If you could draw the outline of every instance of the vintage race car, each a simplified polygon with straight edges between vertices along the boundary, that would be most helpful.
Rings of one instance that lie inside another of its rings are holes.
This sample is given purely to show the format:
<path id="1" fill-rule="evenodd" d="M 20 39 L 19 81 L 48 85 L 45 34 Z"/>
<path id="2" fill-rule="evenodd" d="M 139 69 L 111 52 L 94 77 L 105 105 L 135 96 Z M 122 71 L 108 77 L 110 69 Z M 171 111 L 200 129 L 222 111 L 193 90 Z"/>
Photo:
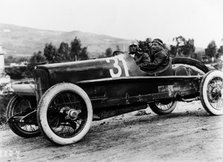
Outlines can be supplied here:
<path id="1" fill-rule="evenodd" d="M 191 101 L 200 99 L 204 108 L 212 115 L 223 115 L 223 109 L 222 97 L 223 87 L 223 73 L 219 71 L 211 71 L 202 63 L 196 60 L 188 58 L 176 58 L 170 61 L 168 65 L 159 71 L 151 73 L 143 71 L 137 66 L 133 58 L 128 54 L 122 54 L 112 57 L 82 61 L 41 65 L 36 67 L 34 74 L 35 84 L 27 85 L 14 85 L 14 91 L 15 95 L 8 104 L 7 110 L 8 122 L 11 129 L 18 135 L 24 137 L 31 137 L 39 135 L 40 131 L 52 142 L 61 145 L 71 144 L 77 142 L 83 138 L 89 130 L 93 120 L 99 120 L 126 113 L 150 107 L 157 115 L 163 115 L 171 113 L 175 108 L 178 101 Z"/>

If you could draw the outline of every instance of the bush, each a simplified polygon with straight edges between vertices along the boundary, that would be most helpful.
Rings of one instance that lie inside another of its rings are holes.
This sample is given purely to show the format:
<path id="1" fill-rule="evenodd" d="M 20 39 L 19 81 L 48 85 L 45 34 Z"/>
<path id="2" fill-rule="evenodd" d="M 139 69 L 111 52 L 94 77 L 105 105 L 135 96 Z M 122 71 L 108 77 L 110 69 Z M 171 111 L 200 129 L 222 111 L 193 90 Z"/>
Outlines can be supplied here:
<path id="1" fill-rule="evenodd" d="M 14 66 L 10 67 L 5 67 L 5 73 L 9 75 L 11 78 L 12 79 L 17 79 L 15 80 L 19 79 L 22 79 L 30 77 L 28 73 L 29 71 L 28 72 L 28 67 L 26 66 Z"/>

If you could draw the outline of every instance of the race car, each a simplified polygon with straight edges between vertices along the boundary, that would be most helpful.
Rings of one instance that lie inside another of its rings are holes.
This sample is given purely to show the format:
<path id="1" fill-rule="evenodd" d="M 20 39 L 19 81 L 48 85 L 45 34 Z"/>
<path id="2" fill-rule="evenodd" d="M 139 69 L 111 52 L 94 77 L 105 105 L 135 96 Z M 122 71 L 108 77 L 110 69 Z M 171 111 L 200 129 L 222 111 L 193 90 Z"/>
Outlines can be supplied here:
<path id="1" fill-rule="evenodd" d="M 90 128 L 93 120 L 100 120 L 114 116 L 138 110 L 145 109 L 149 106 L 157 115 L 163 115 L 171 113 L 175 108 L 178 101 L 195 100 L 200 99 L 204 108 L 212 115 L 223 115 L 222 95 L 223 89 L 223 74 L 219 70 L 211 71 L 202 63 L 196 60 L 188 58 L 178 58 L 170 59 L 169 64 L 162 70 L 151 73 L 143 71 L 139 68 L 132 57 L 127 53 L 122 53 L 113 57 L 72 62 L 38 65 L 34 71 L 34 76 L 35 84 L 28 85 L 14 85 L 14 96 L 8 104 L 7 111 L 8 122 L 11 129 L 18 135 L 24 137 L 31 137 L 39 135 L 41 131 L 45 137 L 55 144 L 64 145 L 75 143 L 82 139 L 86 135 Z"/>

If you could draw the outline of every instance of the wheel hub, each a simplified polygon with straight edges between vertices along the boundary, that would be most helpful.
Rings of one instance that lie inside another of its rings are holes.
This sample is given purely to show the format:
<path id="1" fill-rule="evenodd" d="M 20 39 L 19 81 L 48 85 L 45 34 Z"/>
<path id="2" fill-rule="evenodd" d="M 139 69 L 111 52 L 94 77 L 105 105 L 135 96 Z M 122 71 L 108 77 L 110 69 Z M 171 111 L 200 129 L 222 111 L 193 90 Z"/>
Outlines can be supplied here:
<path id="1" fill-rule="evenodd" d="M 222 96 L 222 90 L 218 87 L 214 87 L 216 88 L 213 88 L 211 92 L 211 97 L 214 99 L 212 100 L 217 100 L 221 98 Z"/>
<path id="2" fill-rule="evenodd" d="M 79 110 L 70 109 L 67 113 L 69 118 L 73 120 L 76 120 L 77 119 L 79 114 L 80 114 L 81 111 Z"/>
<path id="3" fill-rule="evenodd" d="M 78 117 L 81 112 L 81 110 L 71 109 L 70 107 L 66 106 L 67 107 L 63 107 L 60 111 L 60 113 L 65 114 L 65 119 L 69 119 L 74 120 L 78 119 Z"/>

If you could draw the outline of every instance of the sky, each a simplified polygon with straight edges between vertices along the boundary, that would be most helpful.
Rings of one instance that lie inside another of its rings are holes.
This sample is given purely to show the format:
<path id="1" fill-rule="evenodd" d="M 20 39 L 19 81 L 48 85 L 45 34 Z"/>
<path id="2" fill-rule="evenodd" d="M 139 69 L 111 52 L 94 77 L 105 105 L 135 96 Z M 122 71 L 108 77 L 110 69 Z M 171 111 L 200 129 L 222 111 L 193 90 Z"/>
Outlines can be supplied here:
<path id="1" fill-rule="evenodd" d="M 209 43 L 213 40 L 215 40 L 218 46 L 223 45 L 223 0 L 0 0 L 0 23 L 12 24 L 16 25 L 36 28 L 41 29 L 65 31 L 75 31 L 89 32 L 99 34 L 109 35 L 115 37 L 134 40 L 143 40 L 148 37 L 153 38 L 159 38 L 168 44 L 173 44 L 173 38 L 181 35 L 187 39 L 194 39 L 196 47 L 206 48 Z"/>

